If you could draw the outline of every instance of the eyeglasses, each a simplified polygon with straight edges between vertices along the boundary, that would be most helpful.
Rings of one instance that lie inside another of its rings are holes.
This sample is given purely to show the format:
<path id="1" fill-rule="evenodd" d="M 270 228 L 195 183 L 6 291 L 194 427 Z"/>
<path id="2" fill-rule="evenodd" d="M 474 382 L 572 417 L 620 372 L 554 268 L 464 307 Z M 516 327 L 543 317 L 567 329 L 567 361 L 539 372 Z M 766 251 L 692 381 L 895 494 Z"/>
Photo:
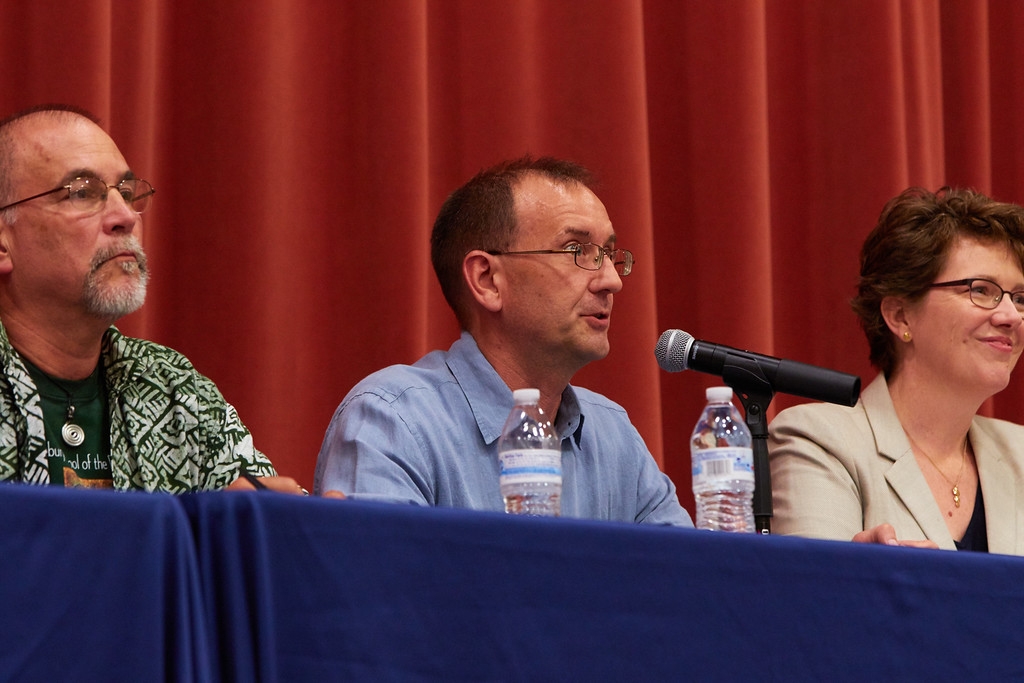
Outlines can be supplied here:
<path id="1" fill-rule="evenodd" d="M 490 250 L 486 253 L 493 255 L 525 255 L 548 254 L 573 254 L 575 265 L 585 270 L 596 271 L 602 267 L 605 257 L 610 259 L 617 273 L 623 277 L 629 275 L 635 262 L 631 251 L 606 247 L 591 243 L 569 245 L 566 249 L 555 250 L 501 251 Z"/>
<path id="2" fill-rule="evenodd" d="M 1024 290 L 1008 291 L 1003 289 L 993 281 L 981 278 L 968 278 L 959 280 L 936 283 L 929 285 L 929 288 L 962 286 L 967 286 L 970 300 L 975 305 L 985 309 L 994 309 L 998 307 L 1005 295 L 1009 294 L 1011 301 L 1019 313 L 1024 317 Z"/>
<path id="3" fill-rule="evenodd" d="M 28 197 L 0 207 L 0 211 L 61 191 L 67 191 L 68 195 L 66 199 L 74 209 L 84 212 L 95 211 L 103 207 L 110 189 L 116 189 L 126 203 L 137 213 L 141 213 L 148 207 L 150 198 L 156 191 L 149 182 L 135 178 L 124 179 L 115 185 L 108 185 L 98 178 L 90 177 L 78 177 L 65 184 L 44 192 Z"/>

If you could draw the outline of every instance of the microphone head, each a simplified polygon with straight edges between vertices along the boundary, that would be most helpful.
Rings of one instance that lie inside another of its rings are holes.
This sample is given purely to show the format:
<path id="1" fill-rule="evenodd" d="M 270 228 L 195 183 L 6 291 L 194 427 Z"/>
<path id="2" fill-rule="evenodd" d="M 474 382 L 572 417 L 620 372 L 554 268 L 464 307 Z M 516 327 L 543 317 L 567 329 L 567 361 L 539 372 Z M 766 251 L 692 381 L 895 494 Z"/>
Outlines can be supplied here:
<path id="1" fill-rule="evenodd" d="M 686 332 L 676 329 L 670 329 L 662 333 L 656 345 L 655 353 L 659 366 L 664 370 L 670 372 L 676 372 L 688 369 L 688 358 L 690 349 L 695 339 Z"/>

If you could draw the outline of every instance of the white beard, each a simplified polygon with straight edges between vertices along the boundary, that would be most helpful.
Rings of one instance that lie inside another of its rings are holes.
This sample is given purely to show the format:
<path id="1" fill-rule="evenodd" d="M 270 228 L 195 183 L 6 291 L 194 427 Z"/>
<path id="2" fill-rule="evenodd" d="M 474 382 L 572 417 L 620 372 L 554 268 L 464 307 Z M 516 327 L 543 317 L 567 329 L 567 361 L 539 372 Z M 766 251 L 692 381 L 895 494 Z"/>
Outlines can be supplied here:
<path id="1" fill-rule="evenodd" d="M 96 255 L 92 263 L 92 268 L 84 284 L 84 298 L 86 309 L 91 313 L 100 317 L 117 319 L 136 311 L 142 306 L 145 300 L 149 275 L 146 255 L 136 238 L 132 236 L 119 244 Z M 119 264 L 125 274 L 137 274 L 133 282 L 123 283 L 118 287 L 105 285 L 97 275 L 99 269 L 108 259 L 126 250 L 131 250 L 135 255 L 136 261 Z"/>

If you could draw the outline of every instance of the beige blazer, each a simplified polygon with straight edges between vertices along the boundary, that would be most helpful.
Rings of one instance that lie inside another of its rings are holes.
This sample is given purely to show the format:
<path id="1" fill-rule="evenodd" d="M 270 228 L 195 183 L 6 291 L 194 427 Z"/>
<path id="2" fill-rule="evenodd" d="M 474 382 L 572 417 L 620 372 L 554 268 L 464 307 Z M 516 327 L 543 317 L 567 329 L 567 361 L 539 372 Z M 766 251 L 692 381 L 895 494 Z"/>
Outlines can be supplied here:
<path id="1" fill-rule="evenodd" d="M 768 431 L 773 495 L 772 533 L 849 541 L 856 533 L 883 523 L 892 523 L 900 540 L 930 539 L 946 550 L 956 548 L 895 412 L 884 376 L 880 375 L 862 392 L 859 402 L 853 408 L 827 404 L 805 404 L 782 411 L 772 422 Z M 983 497 L 990 553 L 1024 555 L 1024 427 L 1001 420 L 975 416 L 968 435 L 975 454 Z"/>

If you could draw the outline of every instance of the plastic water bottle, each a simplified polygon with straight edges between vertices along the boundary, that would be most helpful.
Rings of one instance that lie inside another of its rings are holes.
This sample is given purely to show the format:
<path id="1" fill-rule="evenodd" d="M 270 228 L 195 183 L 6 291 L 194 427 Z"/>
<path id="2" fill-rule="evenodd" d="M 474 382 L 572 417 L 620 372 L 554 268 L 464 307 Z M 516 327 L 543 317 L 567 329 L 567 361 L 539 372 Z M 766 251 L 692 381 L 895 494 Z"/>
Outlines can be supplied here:
<path id="1" fill-rule="evenodd" d="M 755 481 L 753 470 L 752 437 L 749 428 L 732 402 L 732 389 L 728 387 L 711 387 L 706 390 L 707 404 L 693 432 L 691 439 L 692 478 L 696 509 L 696 528 L 701 529 L 751 533 L 755 531 L 752 502 Z"/>
<path id="2" fill-rule="evenodd" d="M 498 445 L 500 465 L 500 488 L 507 513 L 544 516 L 559 516 L 562 478 L 560 441 L 553 426 L 538 405 L 539 389 L 518 389 L 513 392 L 514 406 L 504 426 Z"/>

